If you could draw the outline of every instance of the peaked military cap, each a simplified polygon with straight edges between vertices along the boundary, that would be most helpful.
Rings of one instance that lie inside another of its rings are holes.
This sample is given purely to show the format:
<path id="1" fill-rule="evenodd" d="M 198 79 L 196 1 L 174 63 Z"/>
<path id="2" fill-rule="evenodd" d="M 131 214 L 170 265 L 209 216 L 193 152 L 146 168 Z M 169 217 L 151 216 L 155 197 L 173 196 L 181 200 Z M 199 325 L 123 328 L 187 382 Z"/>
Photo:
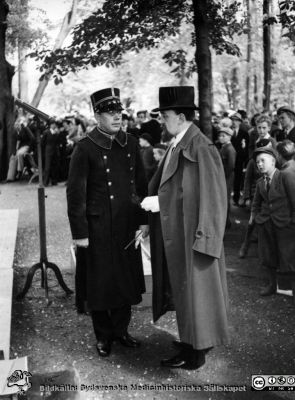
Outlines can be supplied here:
<path id="1" fill-rule="evenodd" d="M 190 86 L 176 86 L 172 87 L 159 87 L 159 102 L 160 104 L 158 108 L 151 110 L 154 112 L 175 109 L 191 109 L 196 110 L 197 108 L 194 103 L 194 87 Z"/>
<path id="2" fill-rule="evenodd" d="M 119 111 L 123 110 L 123 108 L 120 99 L 120 90 L 117 88 L 107 88 L 95 92 L 90 96 L 93 108 L 95 112 L 107 112 L 113 110 Z"/>

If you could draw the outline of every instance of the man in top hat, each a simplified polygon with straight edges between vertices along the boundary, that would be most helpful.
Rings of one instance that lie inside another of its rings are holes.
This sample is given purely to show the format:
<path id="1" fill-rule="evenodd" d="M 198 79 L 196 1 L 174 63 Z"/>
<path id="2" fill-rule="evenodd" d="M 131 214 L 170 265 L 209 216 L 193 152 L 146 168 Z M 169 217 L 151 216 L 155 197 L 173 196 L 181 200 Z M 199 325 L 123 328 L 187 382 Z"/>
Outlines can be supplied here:
<path id="1" fill-rule="evenodd" d="M 139 347 L 139 342 L 128 334 L 128 327 L 131 316 L 131 305 L 140 303 L 145 288 L 140 249 L 136 249 L 134 242 L 135 232 L 139 229 L 143 232 L 143 236 L 147 234 L 147 226 L 143 225 L 146 217 L 140 206 L 140 202 L 147 192 L 147 184 L 136 138 L 121 130 L 121 121 L 122 107 L 119 88 L 108 88 L 92 93 L 91 99 L 97 124 L 95 128 L 77 143 L 72 156 L 67 187 L 68 213 L 74 243 L 79 247 L 86 247 L 86 289 L 87 308 L 90 310 L 97 342 L 97 350 L 100 356 L 108 356 L 111 351 L 112 340 L 118 339 L 122 345 L 129 347 Z"/>
<path id="2" fill-rule="evenodd" d="M 235 113 L 231 116 L 233 133 L 231 141 L 236 151 L 235 171 L 233 187 L 234 191 L 233 200 L 234 204 L 238 206 L 240 197 L 240 192 L 243 186 L 243 171 L 244 167 L 246 167 L 248 159 L 249 133 L 242 126 L 243 119 L 239 113 Z"/>
<path id="3" fill-rule="evenodd" d="M 277 134 L 276 139 L 278 142 L 282 141 L 286 139 L 290 140 L 295 143 L 295 115 L 294 111 L 290 108 L 286 106 L 281 106 L 277 111 L 277 115 L 283 131 L 279 134 Z"/>
<path id="4" fill-rule="evenodd" d="M 221 159 L 217 149 L 193 122 L 195 116 L 194 87 L 183 87 L 161 87 L 159 91 L 160 106 L 157 110 L 161 111 L 162 117 L 167 129 L 175 138 L 159 166 L 149 185 L 149 196 L 142 203 L 142 207 L 150 212 L 150 226 L 151 256 L 153 276 L 153 315 L 155 321 L 167 311 L 175 308 L 180 341 L 174 342 L 178 349 L 178 355 L 161 361 L 163 367 L 197 369 L 205 363 L 205 355 L 211 348 L 228 342 L 227 306 L 227 290 L 223 241 L 227 210 L 227 195 L 225 178 Z"/>
<path id="5" fill-rule="evenodd" d="M 294 239 L 295 207 L 295 186 L 294 169 L 285 173 L 280 171 L 276 168 L 277 152 L 271 147 L 259 147 L 254 152 L 254 158 L 262 177 L 257 181 L 256 188 L 251 210 L 250 225 L 254 220 L 258 227 L 258 240 L 259 258 L 262 266 L 266 268 L 268 276 L 269 282 L 266 288 L 261 291 L 261 296 L 268 296 L 276 293 L 277 283 L 277 271 L 283 272 L 290 271 L 290 266 L 294 270 Z"/>

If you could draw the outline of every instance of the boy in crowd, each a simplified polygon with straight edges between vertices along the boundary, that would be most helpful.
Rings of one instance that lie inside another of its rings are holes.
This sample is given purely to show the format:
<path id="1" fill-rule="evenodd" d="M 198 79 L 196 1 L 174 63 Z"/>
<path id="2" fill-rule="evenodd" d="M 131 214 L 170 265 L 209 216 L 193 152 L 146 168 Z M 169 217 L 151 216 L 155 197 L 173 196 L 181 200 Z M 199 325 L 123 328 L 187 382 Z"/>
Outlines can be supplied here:
<path id="1" fill-rule="evenodd" d="M 257 148 L 257 143 L 263 139 L 268 139 L 271 143 L 272 147 L 275 148 L 277 143 L 275 139 L 270 135 L 272 124 L 272 120 L 266 115 L 262 115 L 257 118 L 256 123 L 258 134 L 259 135 L 257 140 L 255 144 Z"/>
<path id="2" fill-rule="evenodd" d="M 249 224 L 256 223 L 258 228 L 258 245 L 260 262 L 267 270 L 269 280 L 269 284 L 265 289 L 261 291 L 260 295 L 265 296 L 271 295 L 276 293 L 277 281 L 277 270 L 282 271 L 287 271 L 290 267 L 290 253 L 294 254 L 295 211 L 295 176 L 291 173 L 284 174 L 276 169 L 277 152 L 272 148 L 268 147 L 261 147 L 254 150 L 254 156 L 258 169 L 263 176 L 258 180 L 252 206 Z"/>

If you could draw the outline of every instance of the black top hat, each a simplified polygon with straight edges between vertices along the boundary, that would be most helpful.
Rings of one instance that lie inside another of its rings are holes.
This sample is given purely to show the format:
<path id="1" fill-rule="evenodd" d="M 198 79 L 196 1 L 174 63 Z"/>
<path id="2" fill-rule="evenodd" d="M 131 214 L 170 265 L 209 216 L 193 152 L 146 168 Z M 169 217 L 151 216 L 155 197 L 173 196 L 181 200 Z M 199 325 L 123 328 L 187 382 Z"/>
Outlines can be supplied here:
<path id="1" fill-rule="evenodd" d="M 278 116 L 284 112 L 290 113 L 294 115 L 292 116 L 295 116 L 295 112 L 289 107 L 287 106 L 283 106 L 279 108 L 278 107 L 277 114 Z"/>
<path id="2" fill-rule="evenodd" d="M 90 97 L 91 99 L 92 105 L 95 112 L 106 112 L 112 110 L 117 110 L 119 111 L 123 109 L 120 99 L 120 90 L 117 88 L 106 88 L 93 93 Z"/>
<path id="3" fill-rule="evenodd" d="M 197 108 L 194 103 L 194 87 L 190 86 L 178 86 L 174 87 L 159 87 L 159 102 L 160 104 L 158 108 L 151 110 L 154 112 L 167 110 L 172 109 L 191 109 L 196 110 Z"/>

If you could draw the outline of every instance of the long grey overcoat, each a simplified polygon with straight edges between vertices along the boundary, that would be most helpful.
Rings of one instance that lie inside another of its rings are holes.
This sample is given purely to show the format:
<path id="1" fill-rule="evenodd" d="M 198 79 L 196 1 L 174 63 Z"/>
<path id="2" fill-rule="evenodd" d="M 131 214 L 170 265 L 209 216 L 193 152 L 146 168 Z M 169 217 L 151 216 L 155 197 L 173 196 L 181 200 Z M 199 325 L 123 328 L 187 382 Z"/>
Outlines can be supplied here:
<path id="1" fill-rule="evenodd" d="M 209 139 L 205 137 L 195 125 L 191 125 L 175 149 L 165 173 L 162 175 L 165 157 L 149 185 L 149 195 L 159 195 L 160 213 L 152 214 L 150 219 L 151 231 L 151 246 L 153 281 L 153 312 L 155 321 L 165 312 L 175 307 L 180 340 L 191 345 L 196 349 L 201 349 L 228 343 L 227 304 L 228 300 L 223 242 L 227 210 L 227 192 L 222 162 L 218 151 Z"/>

